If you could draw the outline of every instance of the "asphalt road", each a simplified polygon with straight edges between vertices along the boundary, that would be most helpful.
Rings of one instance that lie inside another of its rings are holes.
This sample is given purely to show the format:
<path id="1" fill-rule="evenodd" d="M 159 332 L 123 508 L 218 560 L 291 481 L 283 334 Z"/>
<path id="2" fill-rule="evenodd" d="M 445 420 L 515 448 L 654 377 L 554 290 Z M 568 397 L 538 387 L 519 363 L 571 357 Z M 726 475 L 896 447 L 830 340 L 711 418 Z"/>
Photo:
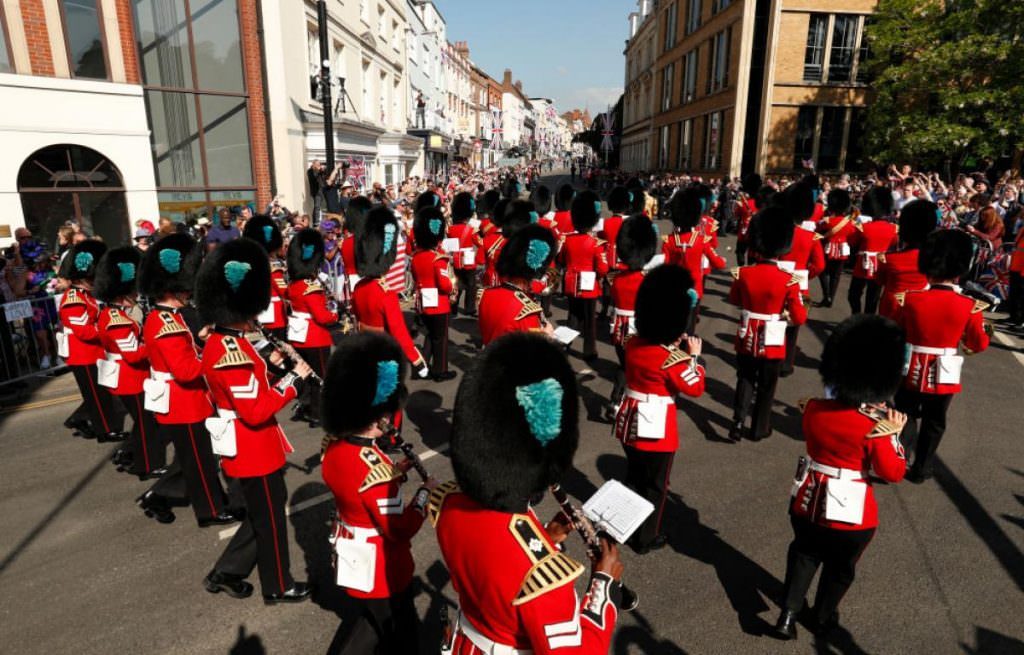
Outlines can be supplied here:
<path id="1" fill-rule="evenodd" d="M 612 653 L 684 653 L 1024 653 L 1024 449 L 1020 444 L 1022 356 L 1020 339 L 1004 335 L 988 351 L 970 359 L 964 369 L 965 393 L 953 401 L 937 479 L 919 486 L 905 484 L 877 487 L 882 526 L 861 561 L 857 579 L 841 607 L 843 631 L 831 644 L 818 643 L 803 629 L 797 642 L 781 643 L 761 634 L 775 620 L 791 532 L 786 513 L 790 479 L 801 447 L 797 401 L 820 392 L 814 366 L 831 325 L 846 316 L 846 309 L 813 310 L 809 326 L 801 332 L 797 373 L 780 383 L 774 418 L 775 436 L 759 443 L 725 441 L 735 378 L 731 343 L 737 312 L 723 301 L 730 281 L 725 271 L 713 274 L 698 332 L 704 339 L 709 378 L 705 397 L 684 401 L 679 416 L 683 443 L 672 473 L 672 496 L 666 519 L 671 547 L 643 557 L 624 552 L 628 583 L 642 595 L 639 611 L 621 617 Z M 289 462 L 291 568 L 296 577 L 318 583 L 313 603 L 266 608 L 257 596 L 241 601 L 204 592 L 200 583 L 225 544 L 230 531 L 198 528 L 187 509 L 169 526 L 145 518 L 132 502 L 146 485 L 115 471 L 107 461 L 113 447 L 72 437 L 60 424 L 73 407 L 74 381 L 67 374 L 35 387 L 24 409 L 0 409 L 0 653 L 326 653 L 342 621 L 350 620 L 352 607 L 332 583 L 326 534 L 331 510 L 317 465 L 320 434 L 280 417 L 296 449 Z M 610 388 L 615 355 L 605 342 L 593 371 L 574 356 L 586 409 L 576 471 L 564 485 L 576 498 L 585 498 L 606 479 L 624 476 L 625 460 L 599 413 Z M 445 448 L 456 381 L 442 384 L 412 381 L 406 437 L 427 455 L 426 466 L 440 479 L 452 475 Z M 437 652 L 439 608 L 455 601 L 429 525 L 414 540 L 424 652 Z M 474 357 L 475 323 L 458 317 L 451 335 L 453 367 L 462 371 Z M 543 517 L 555 511 L 549 499 L 539 511 Z M 569 550 L 582 559 L 582 547 L 575 542 Z M 564 321 L 564 307 L 556 303 L 556 318 Z"/>

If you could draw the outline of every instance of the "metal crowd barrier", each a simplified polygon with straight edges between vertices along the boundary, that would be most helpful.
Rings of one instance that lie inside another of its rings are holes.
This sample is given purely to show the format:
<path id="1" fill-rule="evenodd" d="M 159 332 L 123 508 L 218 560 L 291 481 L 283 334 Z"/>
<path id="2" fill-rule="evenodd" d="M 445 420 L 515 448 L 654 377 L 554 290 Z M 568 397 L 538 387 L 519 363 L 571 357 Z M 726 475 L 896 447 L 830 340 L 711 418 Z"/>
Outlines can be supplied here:
<path id="1" fill-rule="evenodd" d="M 55 333 L 60 327 L 55 297 L 49 296 L 26 299 L 0 305 L 0 386 L 34 376 L 51 374 L 66 367 L 63 360 L 57 356 Z"/>

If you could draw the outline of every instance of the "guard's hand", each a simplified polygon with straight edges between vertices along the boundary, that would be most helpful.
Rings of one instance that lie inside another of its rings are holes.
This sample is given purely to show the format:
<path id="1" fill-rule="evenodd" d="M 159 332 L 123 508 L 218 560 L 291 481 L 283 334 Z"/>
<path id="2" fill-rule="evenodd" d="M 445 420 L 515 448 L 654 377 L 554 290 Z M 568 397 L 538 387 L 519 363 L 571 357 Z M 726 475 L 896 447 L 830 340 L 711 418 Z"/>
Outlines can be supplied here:
<path id="1" fill-rule="evenodd" d="M 624 567 L 619 558 L 619 548 L 617 544 L 602 535 L 601 539 L 602 553 L 600 559 L 594 563 L 593 571 L 607 574 L 617 581 L 621 581 Z"/>
<path id="2" fill-rule="evenodd" d="M 552 542 L 556 544 L 561 544 L 566 540 L 573 528 L 571 521 L 563 512 L 559 512 L 546 524 L 545 529 Z"/>
<path id="3" fill-rule="evenodd" d="M 268 358 L 270 364 L 276 367 L 281 368 L 285 360 L 285 359 L 281 352 L 277 350 L 273 350 L 270 354 Z"/>
<path id="4" fill-rule="evenodd" d="M 548 336 L 553 338 L 554 336 L 555 329 L 552 323 L 546 321 L 541 328 L 542 332 Z"/>
<path id="5" fill-rule="evenodd" d="M 687 346 L 687 351 L 692 357 L 696 357 L 700 355 L 702 351 L 702 339 L 695 336 L 686 336 L 685 338 Z"/>
<path id="6" fill-rule="evenodd" d="M 205 325 L 199 330 L 198 334 L 198 338 L 203 341 L 207 341 L 213 330 L 213 325 Z"/>
<path id="7" fill-rule="evenodd" d="M 441 485 L 440 481 L 433 477 L 428 477 L 428 479 L 421 485 L 425 488 L 430 491 L 432 491 Z"/>
<path id="8" fill-rule="evenodd" d="M 426 379 L 429 375 L 429 369 L 425 362 L 421 362 L 419 366 L 416 371 L 417 377 L 422 379 Z"/>
<path id="9" fill-rule="evenodd" d="M 905 425 L 906 425 L 908 418 L 906 414 L 898 411 L 893 408 L 888 408 L 887 413 L 887 421 L 895 425 L 902 430 Z"/>
<path id="10" fill-rule="evenodd" d="M 313 372 L 309 364 L 304 361 L 300 361 L 294 365 L 293 371 L 302 379 L 307 379 L 311 376 Z"/>
<path id="11" fill-rule="evenodd" d="M 413 461 L 407 458 L 404 458 L 394 463 L 394 465 L 398 470 L 404 474 L 413 469 Z"/>

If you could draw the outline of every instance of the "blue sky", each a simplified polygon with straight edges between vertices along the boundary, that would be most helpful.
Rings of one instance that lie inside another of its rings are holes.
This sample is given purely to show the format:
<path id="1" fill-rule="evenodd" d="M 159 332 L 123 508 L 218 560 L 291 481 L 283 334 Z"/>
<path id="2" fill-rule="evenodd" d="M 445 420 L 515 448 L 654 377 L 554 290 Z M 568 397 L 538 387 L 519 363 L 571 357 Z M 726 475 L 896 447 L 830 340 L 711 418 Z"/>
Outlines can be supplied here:
<path id="1" fill-rule="evenodd" d="M 433 0 L 447 22 L 448 41 L 468 41 L 473 62 L 500 82 L 505 68 L 512 68 L 514 79 L 522 79 L 524 91 L 530 96 L 553 98 L 560 112 L 588 106 L 593 114 L 616 101 L 622 91 L 624 74 L 623 49 L 628 30 L 627 16 L 636 6 L 632 0 Z"/>

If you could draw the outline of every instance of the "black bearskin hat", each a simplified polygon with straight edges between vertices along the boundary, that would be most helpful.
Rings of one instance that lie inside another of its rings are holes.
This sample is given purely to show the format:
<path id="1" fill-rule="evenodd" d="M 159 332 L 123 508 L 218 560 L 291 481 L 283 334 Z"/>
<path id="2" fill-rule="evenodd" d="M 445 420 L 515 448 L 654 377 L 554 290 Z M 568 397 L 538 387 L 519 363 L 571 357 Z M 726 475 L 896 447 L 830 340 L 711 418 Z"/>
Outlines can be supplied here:
<path id="1" fill-rule="evenodd" d="M 283 246 L 283 240 L 281 232 L 274 221 L 268 215 L 257 215 L 252 217 L 246 224 L 243 231 L 242 236 L 250 239 L 260 244 L 269 253 L 277 252 Z"/>
<path id="2" fill-rule="evenodd" d="M 761 176 L 755 173 L 751 173 L 744 177 L 741 182 L 743 191 L 750 196 L 756 195 L 763 183 Z"/>
<path id="3" fill-rule="evenodd" d="M 688 187 L 677 192 L 670 200 L 670 218 L 674 226 L 681 232 L 687 232 L 693 230 L 700 222 L 702 215 L 702 206 L 700 192 L 696 187 Z"/>
<path id="4" fill-rule="evenodd" d="M 813 218 L 815 205 L 814 189 L 808 184 L 801 182 L 788 186 L 781 195 L 776 194 L 773 199 L 782 201 L 779 205 L 782 205 L 796 225 Z"/>
<path id="5" fill-rule="evenodd" d="M 200 267 L 195 286 L 195 304 L 203 321 L 224 326 L 249 321 L 266 309 L 270 302 L 270 267 L 266 252 L 259 243 L 247 238 L 241 238 L 221 244 L 205 259 Z"/>
<path id="6" fill-rule="evenodd" d="M 759 188 L 754 198 L 756 209 L 761 210 L 766 208 L 775 202 L 775 199 L 778 195 L 778 191 L 773 187 L 768 185 L 764 185 Z"/>
<path id="7" fill-rule="evenodd" d="M 407 395 L 405 380 L 408 374 L 408 363 L 397 341 L 387 333 L 368 331 L 350 336 L 343 340 L 329 359 L 321 391 L 321 422 L 326 433 L 338 437 L 353 434 L 385 417 L 389 417 L 404 406 Z"/>
<path id="8" fill-rule="evenodd" d="M 621 186 L 617 186 L 610 191 L 607 200 L 608 210 L 614 215 L 620 215 L 628 213 L 631 208 L 632 192 Z"/>
<path id="9" fill-rule="evenodd" d="M 930 280 L 937 281 L 944 281 L 955 280 L 967 273 L 971 266 L 974 255 L 974 247 L 971 237 L 965 232 L 957 230 L 936 230 L 927 237 L 918 254 L 918 270 Z"/>
<path id="10" fill-rule="evenodd" d="M 880 186 L 874 186 L 864 194 L 861 203 L 861 213 L 874 219 L 882 219 L 891 216 L 894 212 L 894 200 L 891 192 L 888 188 Z"/>
<path id="11" fill-rule="evenodd" d="M 501 197 L 500 192 L 495 189 L 489 189 L 480 196 L 477 206 L 477 211 L 480 216 L 492 216 L 495 207 Z"/>
<path id="12" fill-rule="evenodd" d="M 499 228 L 503 227 L 505 221 L 506 211 L 510 201 L 506 198 L 502 197 L 493 205 L 491 213 L 491 220 L 494 225 Z"/>
<path id="13" fill-rule="evenodd" d="M 356 266 L 361 276 L 368 278 L 378 278 L 384 276 L 394 263 L 397 255 L 399 228 L 398 222 L 391 210 L 383 207 L 377 207 L 369 212 L 362 236 L 357 239 L 355 251 Z"/>
<path id="14" fill-rule="evenodd" d="M 510 200 L 518 199 L 523 190 L 523 186 L 517 178 L 513 177 L 507 180 L 503 188 L 503 196 Z"/>
<path id="15" fill-rule="evenodd" d="M 578 233 L 583 234 L 589 233 L 596 225 L 601 217 L 601 203 L 597 194 L 591 191 L 587 190 L 578 194 L 572 203 L 571 210 L 571 219 L 574 230 Z"/>
<path id="16" fill-rule="evenodd" d="M 416 199 L 414 205 L 414 210 L 417 212 L 426 207 L 441 207 L 441 197 L 436 193 L 431 191 L 427 191 L 420 194 Z"/>
<path id="17" fill-rule="evenodd" d="M 504 215 L 501 222 L 502 232 L 506 238 L 510 236 L 520 229 L 529 225 L 535 224 L 539 221 L 540 213 L 536 211 L 534 204 L 526 200 L 512 200 L 505 206 Z"/>
<path id="18" fill-rule="evenodd" d="M 58 273 L 58 277 L 71 281 L 84 280 L 92 280 L 96 275 L 100 260 L 107 251 L 107 245 L 102 241 L 95 239 L 87 239 L 72 246 L 71 250 L 66 254 L 62 262 Z"/>
<path id="19" fill-rule="evenodd" d="M 515 278 L 532 280 L 541 277 L 549 267 L 556 254 L 557 243 L 550 231 L 538 225 L 527 225 L 516 230 L 502 249 L 496 264 L 496 271 L 502 278 L 509 279 Z"/>
<path id="20" fill-rule="evenodd" d="M 345 228 L 352 234 L 358 238 L 362 233 L 365 226 L 367 216 L 373 207 L 373 203 L 369 199 L 364 196 L 352 197 L 344 213 L 345 219 Z"/>
<path id="21" fill-rule="evenodd" d="M 852 206 L 852 200 L 849 192 L 844 189 L 836 188 L 829 191 L 827 198 L 828 212 L 833 215 L 843 215 L 848 214 Z"/>
<path id="22" fill-rule="evenodd" d="M 159 299 L 166 294 L 171 293 L 192 292 L 197 272 L 202 259 L 203 249 L 190 236 L 180 233 L 174 233 L 161 238 L 144 253 L 139 270 L 138 286 L 141 294 L 154 299 Z"/>
<path id="23" fill-rule="evenodd" d="M 570 467 L 579 440 L 578 419 L 578 394 L 575 376 L 561 347 L 543 336 L 521 332 L 504 335 L 487 347 L 460 384 L 454 406 L 451 440 L 451 456 L 456 479 L 465 494 L 488 509 L 507 512 L 524 512 L 532 498 L 560 480 Z"/>
<path id="24" fill-rule="evenodd" d="M 555 195 L 555 207 L 557 211 L 569 211 L 576 196 L 576 191 L 570 184 L 564 184 L 559 187 Z"/>
<path id="25" fill-rule="evenodd" d="M 634 177 L 629 179 L 626 184 L 626 188 L 630 193 L 630 205 L 629 212 L 632 214 L 642 214 L 646 208 L 646 199 L 644 184 L 639 178 Z"/>
<path id="26" fill-rule="evenodd" d="M 616 238 L 616 252 L 618 260 L 629 270 L 634 271 L 642 270 L 645 265 L 657 254 L 658 246 L 658 235 L 652 222 L 646 217 L 639 213 L 629 217 L 623 222 Z"/>
<path id="27" fill-rule="evenodd" d="M 863 403 L 881 402 L 892 397 L 901 383 L 905 356 L 905 339 L 902 329 L 892 320 L 877 315 L 859 314 L 847 319 L 838 325 L 826 342 L 819 367 L 819 372 L 826 387 L 830 388 L 836 400 L 846 405 L 857 407 Z"/>
<path id="28" fill-rule="evenodd" d="M 553 199 L 552 194 L 549 188 L 543 185 L 539 185 L 530 193 L 530 200 L 533 204 L 537 212 L 542 216 L 551 211 Z"/>
<path id="29" fill-rule="evenodd" d="M 444 215 L 440 207 L 424 207 L 416 212 L 412 229 L 416 247 L 421 249 L 432 250 L 445 238 L 445 220 Z"/>
<path id="30" fill-rule="evenodd" d="M 125 246 L 107 251 L 100 260 L 96 270 L 93 291 L 95 297 L 104 302 L 111 302 L 118 298 L 126 296 L 134 296 L 136 292 L 138 269 L 141 256 L 136 248 L 129 246 Z"/>
<path id="31" fill-rule="evenodd" d="M 471 219 L 476 212 L 476 202 L 470 193 L 464 192 L 460 192 L 454 196 L 451 205 L 451 217 L 454 224 L 459 224 L 464 223 Z"/>
<path id="32" fill-rule="evenodd" d="M 927 200 L 918 199 L 906 204 L 900 212 L 899 223 L 899 236 L 901 241 L 910 248 L 920 248 L 929 234 L 936 230 L 939 220 L 939 210 L 936 204 Z"/>
<path id="33" fill-rule="evenodd" d="M 685 267 L 671 265 L 661 265 L 648 272 L 638 289 L 636 301 L 636 327 L 638 336 L 649 342 L 665 345 L 673 343 L 685 332 L 689 319 L 697 300 L 693 279 Z"/>
<path id="34" fill-rule="evenodd" d="M 293 235 L 289 244 L 287 255 L 287 263 L 289 279 L 293 281 L 316 278 L 323 264 L 325 247 L 323 237 L 319 231 L 311 228 L 305 228 Z"/>
<path id="35" fill-rule="evenodd" d="M 784 209 L 773 207 L 769 207 L 755 215 L 751 222 L 749 231 L 750 237 L 751 249 L 765 259 L 773 259 L 787 253 L 791 249 L 795 225 L 793 221 Z"/>

